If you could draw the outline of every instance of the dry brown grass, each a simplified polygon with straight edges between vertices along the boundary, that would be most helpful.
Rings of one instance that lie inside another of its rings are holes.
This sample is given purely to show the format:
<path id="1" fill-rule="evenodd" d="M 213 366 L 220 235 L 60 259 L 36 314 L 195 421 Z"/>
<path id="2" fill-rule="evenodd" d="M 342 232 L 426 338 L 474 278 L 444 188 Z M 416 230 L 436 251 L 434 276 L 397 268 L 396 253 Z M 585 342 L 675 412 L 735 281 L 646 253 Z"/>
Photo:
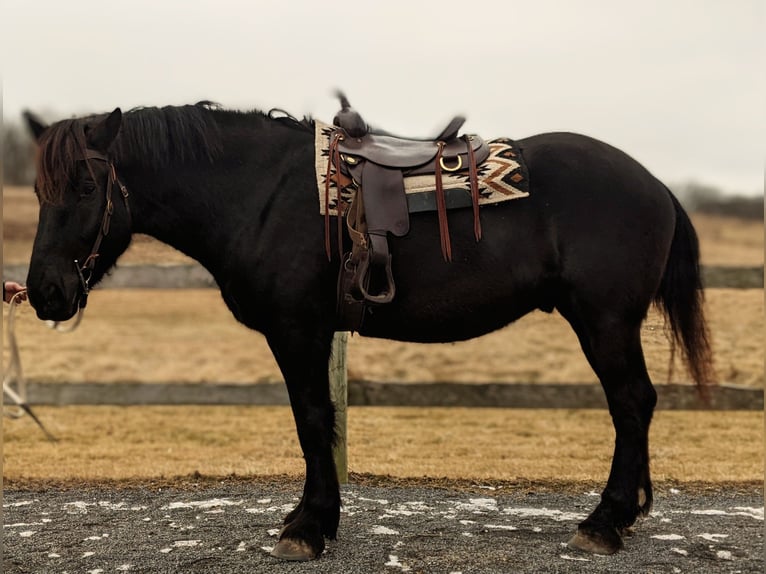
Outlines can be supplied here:
<path id="1" fill-rule="evenodd" d="M 48 480 L 53 481 L 166 478 L 197 473 L 208 476 L 289 474 L 298 477 L 304 469 L 289 407 L 112 407 L 49 407 L 35 409 L 60 442 L 48 443 L 29 418 L 4 420 L 3 478 L 12 481 Z M 349 412 L 349 467 L 352 472 L 401 477 L 439 477 L 483 480 L 603 483 L 609 471 L 614 434 L 608 412 L 592 410 L 547 410 L 353 407 Z M 651 436 L 654 478 L 658 481 L 684 482 L 757 481 L 763 479 L 763 413 L 754 412 L 683 412 L 661 411 L 656 414 Z"/>

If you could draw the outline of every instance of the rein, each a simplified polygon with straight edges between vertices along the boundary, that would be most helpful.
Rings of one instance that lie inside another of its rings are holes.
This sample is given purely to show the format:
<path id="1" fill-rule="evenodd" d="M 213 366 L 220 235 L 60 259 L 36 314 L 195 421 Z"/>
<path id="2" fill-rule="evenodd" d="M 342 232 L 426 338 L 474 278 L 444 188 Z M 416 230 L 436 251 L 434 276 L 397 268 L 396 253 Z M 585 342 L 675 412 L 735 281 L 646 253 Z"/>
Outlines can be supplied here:
<path id="1" fill-rule="evenodd" d="M 45 427 L 27 402 L 26 382 L 22 374 L 21 361 L 15 333 L 15 311 L 18 306 L 25 291 L 20 291 L 14 295 L 9 303 L 9 309 L 7 323 L 7 339 L 10 357 L 3 378 L 3 392 L 21 409 L 32 418 L 49 440 L 53 442 L 57 440 Z M 17 418 L 24 416 L 22 412 L 15 413 L 5 406 L 4 411 L 6 416 Z M 12 387 L 16 384 L 16 390 Z"/>
<path id="2" fill-rule="evenodd" d="M 113 161 L 107 156 L 98 151 L 91 149 L 84 149 L 83 159 L 94 183 L 97 181 L 90 160 L 104 161 L 108 167 L 107 185 L 105 190 L 106 204 L 98 234 L 89 255 L 81 265 L 78 259 L 73 260 L 81 284 L 82 292 L 78 305 L 81 310 L 86 306 L 90 289 L 89 285 L 103 239 L 109 234 L 114 207 L 112 195 L 115 182 L 120 190 L 127 212 L 129 227 L 132 227 L 132 218 L 128 199 L 129 195 L 128 189 L 117 176 Z"/>

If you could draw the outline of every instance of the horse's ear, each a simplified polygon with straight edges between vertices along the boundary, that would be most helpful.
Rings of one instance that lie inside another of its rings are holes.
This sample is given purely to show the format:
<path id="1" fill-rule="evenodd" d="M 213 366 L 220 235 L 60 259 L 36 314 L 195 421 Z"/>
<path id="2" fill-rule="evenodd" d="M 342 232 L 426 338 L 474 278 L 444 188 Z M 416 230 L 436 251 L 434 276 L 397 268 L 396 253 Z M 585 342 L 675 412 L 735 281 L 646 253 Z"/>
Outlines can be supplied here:
<path id="1" fill-rule="evenodd" d="M 86 128 L 86 139 L 88 146 L 99 151 L 106 153 L 119 132 L 122 118 L 122 113 L 119 106 L 103 120 L 92 126 Z"/>
<path id="2" fill-rule="evenodd" d="M 24 110 L 23 115 L 29 129 L 36 141 L 40 141 L 39 140 L 42 134 L 49 126 L 36 116 L 29 110 Z"/>

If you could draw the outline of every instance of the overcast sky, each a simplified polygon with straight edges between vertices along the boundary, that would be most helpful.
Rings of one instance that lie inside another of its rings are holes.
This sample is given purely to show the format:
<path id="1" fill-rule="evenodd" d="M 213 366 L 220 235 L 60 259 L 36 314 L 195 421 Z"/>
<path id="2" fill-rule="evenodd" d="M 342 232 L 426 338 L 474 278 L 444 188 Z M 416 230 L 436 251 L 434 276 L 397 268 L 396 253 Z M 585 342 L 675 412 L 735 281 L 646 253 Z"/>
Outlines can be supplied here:
<path id="1" fill-rule="evenodd" d="M 48 119 L 147 105 L 185 104 L 208 98 L 231 108 L 267 110 L 274 107 L 330 122 L 338 105 L 332 94 L 339 87 L 371 124 L 405 135 L 422 136 L 437 132 L 454 113 L 468 115 L 467 130 L 488 138 L 502 136 L 519 138 L 545 131 L 561 130 L 582 132 L 623 148 L 668 184 L 694 180 L 731 192 L 762 193 L 766 155 L 766 2 L 762 0 L 488 0 L 477 2 L 399 0 L 342 2 L 245 0 L 3 0 L 0 26 L 3 60 L 3 117 L 13 122 L 24 107 L 43 113 Z"/>

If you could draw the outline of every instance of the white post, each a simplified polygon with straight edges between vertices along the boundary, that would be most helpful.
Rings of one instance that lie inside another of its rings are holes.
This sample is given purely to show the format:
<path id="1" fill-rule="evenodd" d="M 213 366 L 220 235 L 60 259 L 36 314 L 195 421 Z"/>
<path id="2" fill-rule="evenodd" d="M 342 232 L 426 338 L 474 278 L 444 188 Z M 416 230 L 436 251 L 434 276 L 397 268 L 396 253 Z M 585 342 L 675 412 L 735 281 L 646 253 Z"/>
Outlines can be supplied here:
<path id="1" fill-rule="evenodd" d="M 347 428 L 347 405 L 348 399 L 346 359 L 348 332 L 338 332 L 334 334 L 329 369 L 330 392 L 335 411 L 336 443 L 333 451 L 339 483 L 344 484 L 348 482 Z"/>

